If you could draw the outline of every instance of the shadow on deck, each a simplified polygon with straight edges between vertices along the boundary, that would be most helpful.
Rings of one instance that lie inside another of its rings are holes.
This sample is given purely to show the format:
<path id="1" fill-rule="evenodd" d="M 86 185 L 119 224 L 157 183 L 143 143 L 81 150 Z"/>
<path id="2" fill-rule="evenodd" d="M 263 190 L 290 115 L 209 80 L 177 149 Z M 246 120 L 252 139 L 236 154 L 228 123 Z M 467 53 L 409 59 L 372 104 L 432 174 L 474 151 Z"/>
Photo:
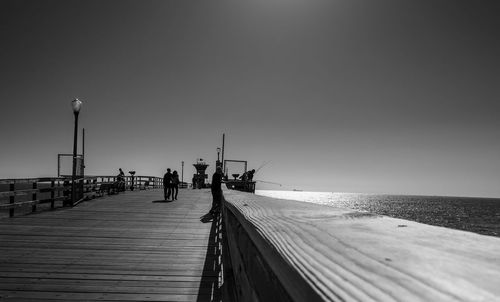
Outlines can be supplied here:
<path id="1" fill-rule="evenodd" d="M 209 220 L 202 217 L 201 221 L 205 223 L 211 223 L 211 227 L 205 260 L 203 268 L 202 277 L 198 294 L 197 302 L 209 302 L 222 301 L 222 284 L 223 280 L 222 275 L 222 244 L 221 246 L 222 232 L 221 219 L 217 219 Z"/>

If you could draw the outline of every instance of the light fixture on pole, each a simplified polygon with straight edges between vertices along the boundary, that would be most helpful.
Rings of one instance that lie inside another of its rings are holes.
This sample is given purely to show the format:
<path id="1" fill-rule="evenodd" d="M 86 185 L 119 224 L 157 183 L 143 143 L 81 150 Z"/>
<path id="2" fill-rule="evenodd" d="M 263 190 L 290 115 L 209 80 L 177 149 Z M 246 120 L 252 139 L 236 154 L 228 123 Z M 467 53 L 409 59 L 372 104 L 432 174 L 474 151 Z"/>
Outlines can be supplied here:
<path id="1" fill-rule="evenodd" d="M 75 205 L 76 199 L 76 183 L 75 185 L 76 178 L 77 156 L 77 146 L 78 124 L 78 118 L 82 103 L 78 98 L 75 98 L 72 102 L 72 107 L 74 115 L 74 133 L 73 150 L 72 181 L 72 185 L 71 206 Z"/>
<path id="2" fill-rule="evenodd" d="M 220 159 L 220 155 L 221 149 L 220 147 L 217 147 L 217 155 L 216 168 L 221 167 L 222 167 Z"/>
<path id="3" fill-rule="evenodd" d="M 134 189 L 134 176 L 136 172 L 137 171 L 129 171 L 129 172 L 131 175 L 131 183 L 130 190 L 133 191 Z"/>
<path id="4" fill-rule="evenodd" d="M 182 164 L 181 177 L 181 183 L 183 184 L 184 183 L 183 180 L 183 175 L 184 165 L 184 161 L 182 161 L 181 164 Z"/>

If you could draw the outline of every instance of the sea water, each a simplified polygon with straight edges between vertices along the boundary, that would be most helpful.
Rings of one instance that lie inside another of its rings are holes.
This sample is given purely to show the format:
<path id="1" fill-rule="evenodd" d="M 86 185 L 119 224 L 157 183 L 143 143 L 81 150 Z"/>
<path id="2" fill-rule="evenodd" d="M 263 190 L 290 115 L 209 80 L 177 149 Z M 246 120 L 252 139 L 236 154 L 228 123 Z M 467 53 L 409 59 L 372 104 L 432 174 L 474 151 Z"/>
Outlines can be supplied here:
<path id="1" fill-rule="evenodd" d="M 480 234 L 500 237 L 500 199 L 492 198 L 482 198 L 435 196 L 386 195 L 374 194 L 320 192 L 285 191 L 257 190 L 256 194 L 275 198 L 295 200 L 320 204 L 335 207 L 349 208 L 361 211 L 366 211 L 382 215 L 410 220 L 432 225 L 440 226 L 473 232 Z"/>

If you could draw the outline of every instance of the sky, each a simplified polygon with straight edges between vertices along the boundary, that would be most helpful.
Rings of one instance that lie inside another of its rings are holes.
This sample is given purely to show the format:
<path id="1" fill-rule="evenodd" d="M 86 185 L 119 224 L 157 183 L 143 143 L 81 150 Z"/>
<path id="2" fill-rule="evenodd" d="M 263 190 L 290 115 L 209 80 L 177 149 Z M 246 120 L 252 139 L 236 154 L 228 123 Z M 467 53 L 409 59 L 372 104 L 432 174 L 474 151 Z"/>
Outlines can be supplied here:
<path id="1" fill-rule="evenodd" d="M 163 176 L 167 167 L 181 172 L 181 161 L 185 162 L 183 179 L 190 181 L 197 158 L 202 158 L 210 165 L 207 171 L 211 175 L 225 132 L 225 159 L 247 160 L 249 169 L 256 168 L 257 189 L 467 196 L 500 197 L 500 5 L 499 1 L 301 0 L 206 1 L 73 1 L 14 1 L 0 0 L 0 87 L 1 115 L 0 178 L 57 176 L 57 154 L 73 152 L 73 115 L 70 102 L 76 97 L 84 101 L 79 117 L 79 136 L 85 127 L 85 151 L 86 173 L 90 175 L 116 175 L 120 166 L 125 171 L 136 170 L 138 175 Z M 229 174 L 243 168 L 231 164 Z"/>

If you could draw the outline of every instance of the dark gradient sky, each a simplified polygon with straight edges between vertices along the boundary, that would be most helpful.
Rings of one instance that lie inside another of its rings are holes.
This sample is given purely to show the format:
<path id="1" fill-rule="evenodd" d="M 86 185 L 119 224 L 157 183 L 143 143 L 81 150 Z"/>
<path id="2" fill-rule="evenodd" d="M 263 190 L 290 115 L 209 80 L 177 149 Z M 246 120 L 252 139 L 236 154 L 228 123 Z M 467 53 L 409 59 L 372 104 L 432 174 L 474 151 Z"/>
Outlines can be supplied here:
<path id="1" fill-rule="evenodd" d="M 84 101 L 79 124 L 86 129 L 86 159 L 88 174 L 116 174 L 118 167 L 145 175 L 162 175 L 167 167 L 180 170 L 180 161 L 185 160 L 185 180 L 194 172 L 191 165 L 199 156 L 209 161 L 211 174 L 222 133 L 226 133 L 226 159 L 247 159 L 251 169 L 269 161 L 256 175 L 257 179 L 281 183 L 282 187 L 259 182 L 258 188 L 356 192 L 479 196 L 500 197 L 500 1 L 316 1 L 281 0 L 235 1 L 1 1 L 0 6 L 0 85 L 2 141 L 0 151 L 0 178 L 50 176 L 57 173 L 57 153 L 71 153 L 73 119 L 70 103 L 74 96 Z"/>

